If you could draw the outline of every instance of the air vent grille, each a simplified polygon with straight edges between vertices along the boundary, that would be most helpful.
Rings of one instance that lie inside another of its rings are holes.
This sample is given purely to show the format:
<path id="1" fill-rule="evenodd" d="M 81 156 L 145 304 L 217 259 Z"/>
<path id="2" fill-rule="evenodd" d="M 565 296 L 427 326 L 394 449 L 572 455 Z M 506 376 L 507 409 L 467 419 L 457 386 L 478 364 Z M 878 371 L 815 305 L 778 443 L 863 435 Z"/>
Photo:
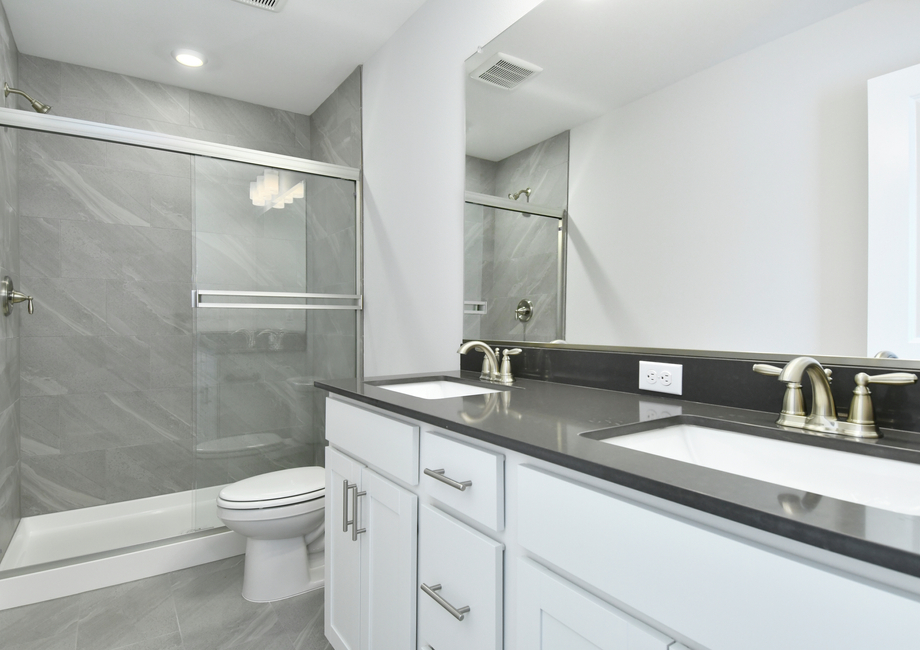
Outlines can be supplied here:
<path id="1" fill-rule="evenodd" d="M 518 58 L 501 53 L 497 53 L 491 57 L 471 74 L 471 77 L 487 84 L 510 90 L 515 88 L 538 73 L 542 72 L 542 68 Z"/>
<path id="2" fill-rule="evenodd" d="M 288 0 L 234 0 L 237 2 L 273 12 L 280 12 Z"/>

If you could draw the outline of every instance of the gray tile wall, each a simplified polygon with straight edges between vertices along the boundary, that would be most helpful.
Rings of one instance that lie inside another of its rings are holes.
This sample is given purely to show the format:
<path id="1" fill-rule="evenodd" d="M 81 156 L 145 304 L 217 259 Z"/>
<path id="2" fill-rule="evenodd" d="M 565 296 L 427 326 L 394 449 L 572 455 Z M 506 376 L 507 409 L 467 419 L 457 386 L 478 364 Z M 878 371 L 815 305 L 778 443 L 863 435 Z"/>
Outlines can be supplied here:
<path id="1" fill-rule="evenodd" d="M 303 377 L 308 374 L 306 351 L 306 316 L 295 310 L 196 309 L 198 339 L 197 352 L 197 444 L 212 444 L 218 440 L 236 446 L 253 442 L 252 434 L 272 435 L 276 443 L 263 445 L 256 454 L 211 455 L 199 453 L 196 460 L 197 486 L 222 484 L 278 469 L 314 464 L 315 446 L 310 437 L 312 429 L 311 400 L 302 393 Z M 200 158 L 195 161 L 195 246 L 197 286 L 206 289 L 303 292 L 307 281 L 306 238 L 307 234 L 306 199 L 302 197 L 279 209 L 254 206 L 249 199 L 249 186 L 265 169 L 248 164 Z M 283 189 L 306 181 L 305 195 L 312 191 L 310 176 L 282 171 L 280 181 Z"/>
<path id="2" fill-rule="evenodd" d="M 191 406 L 193 331 L 190 300 L 192 269 L 190 156 L 25 131 L 19 135 L 21 236 L 24 290 L 35 297 L 35 314 L 22 319 L 21 347 L 22 504 L 24 516 L 40 514 L 185 490 L 193 487 Z"/>
<path id="3" fill-rule="evenodd" d="M 465 299 L 473 300 L 478 288 L 480 299 L 488 301 L 488 313 L 483 316 L 465 315 L 464 320 L 464 337 L 469 338 L 532 341 L 548 341 L 556 338 L 557 296 L 557 220 L 468 205 L 465 214 Z M 564 132 L 496 163 L 467 157 L 467 189 L 502 197 L 528 187 L 532 188 L 531 202 L 565 209 L 567 202 L 569 132 Z M 519 300 L 526 298 L 534 303 L 534 316 L 528 323 L 520 323 L 513 315 Z M 474 271 L 478 265 L 482 272 Z"/>
<path id="4" fill-rule="evenodd" d="M 310 178 L 306 198 L 266 215 L 248 202 L 248 185 L 261 170 L 251 166 L 29 132 L 19 137 L 22 235 L 23 256 L 23 287 L 36 296 L 36 314 L 23 322 L 21 363 L 23 448 L 22 477 L 23 514 L 34 515 L 190 489 L 235 480 L 282 467 L 314 464 L 322 455 L 315 395 L 299 378 L 354 373 L 354 325 L 332 318 L 309 325 L 304 312 L 190 309 L 194 257 L 200 288 L 345 291 L 341 269 L 354 270 L 354 184 Z M 356 71 L 317 111 L 316 125 L 309 117 L 38 57 L 19 56 L 22 88 L 52 106 L 56 114 L 349 165 L 360 166 L 360 71 Z M 197 411 L 199 444 L 220 436 L 275 432 L 282 442 L 257 456 L 213 458 L 195 454 L 193 415 Z M 322 344 L 313 359 L 306 354 L 308 331 Z M 195 395 L 194 374 L 197 348 L 200 391 Z M 329 216 L 345 206 L 348 217 Z M 306 235 L 319 237 L 308 251 Z"/>
<path id="5" fill-rule="evenodd" d="M 52 114 L 157 132 L 307 158 L 311 157 L 311 124 L 308 116 L 104 71 L 27 55 L 19 55 L 20 85 L 25 92 L 52 106 Z M 31 110 L 25 100 L 20 98 L 19 108 Z"/>
<path id="6" fill-rule="evenodd" d="M 324 427 L 322 391 L 314 389 L 313 379 L 355 376 L 355 312 L 239 310 L 198 310 L 199 349 L 198 438 L 202 441 L 252 434 L 275 434 L 282 442 L 258 454 L 224 459 L 197 457 L 199 485 L 217 484 L 287 467 L 323 464 Z M 260 208 L 228 198 L 248 193 L 248 184 L 261 170 L 252 166 L 201 160 L 196 164 L 196 245 L 198 284 L 202 288 L 277 290 L 348 294 L 355 293 L 355 190 L 353 182 L 305 175 L 281 181 L 284 186 L 303 179 L 306 197 L 281 210 Z M 359 168 L 361 161 L 360 68 L 355 71 L 311 116 L 312 159 Z"/>
<path id="7" fill-rule="evenodd" d="M 311 180 L 307 194 L 307 292 L 350 294 L 356 293 L 355 278 L 355 183 L 332 179 L 316 178 Z M 313 114 L 311 137 L 314 160 L 360 168 L 362 163 L 361 142 L 362 97 L 361 92 L 361 69 L 359 66 Z M 354 311 L 309 311 L 307 315 L 307 337 L 310 374 L 317 378 L 342 378 L 354 376 L 356 365 L 356 329 Z M 319 443 L 316 448 L 322 453 L 324 436 L 324 392 L 310 388 L 314 422 L 313 439 Z"/>
<path id="8" fill-rule="evenodd" d="M 20 519 L 20 437 L 19 414 L 20 407 L 19 350 L 20 318 L 25 306 L 19 305 L 9 317 L 0 316 L 0 557 L 6 548 Z M 0 277 L 11 275 L 18 290 L 21 281 L 20 270 L 19 237 L 20 226 L 17 190 L 18 156 L 18 133 L 12 129 L 3 129 L 0 133 Z M 18 85 L 17 49 L 4 11 L 0 5 L 0 75 L 14 87 Z M 7 107 L 14 107 L 14 95 L 4 102 Z"/>

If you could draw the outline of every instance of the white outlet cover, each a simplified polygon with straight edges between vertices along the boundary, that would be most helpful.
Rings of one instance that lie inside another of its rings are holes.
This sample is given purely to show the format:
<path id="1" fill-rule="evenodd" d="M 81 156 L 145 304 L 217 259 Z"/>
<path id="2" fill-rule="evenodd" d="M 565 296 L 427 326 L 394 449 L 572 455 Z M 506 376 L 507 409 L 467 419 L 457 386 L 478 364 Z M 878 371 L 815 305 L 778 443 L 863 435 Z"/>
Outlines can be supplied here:
<path id="1" fill-rule="evenodd" d="M 677 395 L 682 395 L 682 365 L 656 362 L 640 361 L 639 376 L 639 389 Z M 670 373 L 670 384 L 663 383 L 660 379 L 662 371 Z M 656 381 L 649 382 L 649 376 L 656 376 Z"/>

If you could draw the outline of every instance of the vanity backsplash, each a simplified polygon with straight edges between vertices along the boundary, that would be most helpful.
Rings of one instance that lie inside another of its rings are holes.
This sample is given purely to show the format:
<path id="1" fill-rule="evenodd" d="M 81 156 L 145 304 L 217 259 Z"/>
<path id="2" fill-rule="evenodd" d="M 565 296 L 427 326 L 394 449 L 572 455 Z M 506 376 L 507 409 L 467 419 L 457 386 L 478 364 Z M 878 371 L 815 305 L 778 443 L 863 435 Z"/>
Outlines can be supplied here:
<path id="1" fill-rule="evenodd" d="M 623 392 L 647 394 L 650 398 L 683 400 L 724 406 L 779 413 L 786 386 L 775 378 L 754 373 L 751 367 L 756 363 L 767 363 L 780 367 L 785 366 L 786 360 L 693 357 L 623 352 L 526 347 L 517 344 L 524 351 L 513 358 L 513 372 L 515 377 L 548 381 Z M 877 424 L 881 427 L 920 432 L 920 383 L 905 386 L 871 385 L 871 389 Z M 683 394 L 677 397 L 638 389 L 639 360 L 681 364 L 683 368 Z M 917 372 L 911 368 L 859 366 L 824 364 L 833 371 L 831 385 L 839 419 L 846 419 L 857 373 L 862 372 L 873 375 L 896 371 Z M 462 370 L 476 371 L 481 369 L 483 354 L 477 350 L 460 356 Z M 811 389 L 808 381 L 803 386 L 807 411 L 811 403 Z M 506 348 L 505 344 L 492 342 L 493 347 Z"/>

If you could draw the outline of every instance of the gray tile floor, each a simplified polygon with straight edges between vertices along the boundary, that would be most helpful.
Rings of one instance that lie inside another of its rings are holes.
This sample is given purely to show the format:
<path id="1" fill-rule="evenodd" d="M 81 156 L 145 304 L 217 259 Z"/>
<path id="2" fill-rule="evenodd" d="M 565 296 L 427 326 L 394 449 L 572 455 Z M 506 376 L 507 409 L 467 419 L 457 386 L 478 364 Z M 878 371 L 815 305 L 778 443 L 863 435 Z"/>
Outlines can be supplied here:
<path id="1" fill-rule="evenodd" d="M 134 582 L 0 612 L 0 647 L 8 650 L 331 650 L 323 634 L 323 589 L 273 603 L 259 604 L 247 602 L 242 598 L 243 556 L 232 558 Z"/>

